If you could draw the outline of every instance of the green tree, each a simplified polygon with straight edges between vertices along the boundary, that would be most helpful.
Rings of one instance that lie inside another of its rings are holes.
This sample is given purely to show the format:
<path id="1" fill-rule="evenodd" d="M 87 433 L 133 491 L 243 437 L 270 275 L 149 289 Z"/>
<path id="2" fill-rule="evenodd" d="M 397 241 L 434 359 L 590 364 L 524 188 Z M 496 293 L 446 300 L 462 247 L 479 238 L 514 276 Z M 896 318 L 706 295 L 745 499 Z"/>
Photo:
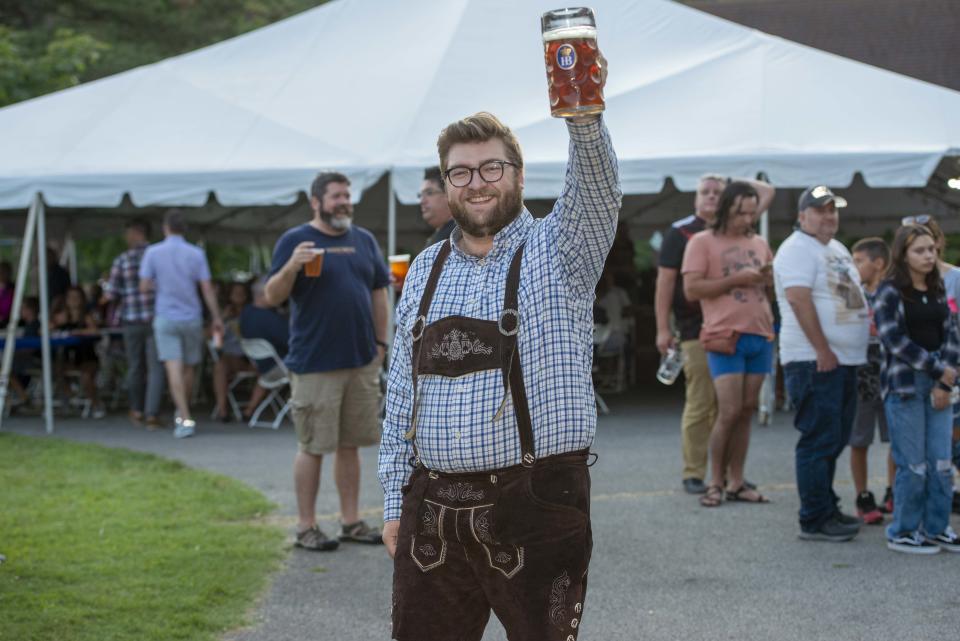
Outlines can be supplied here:
<path id="1" fill-rule="evenodd" d="M 0 106 L 6 105 L 188 52 L 240 34 L 321 4 L 323 0 L 161 0 L 0 0 Z"/>

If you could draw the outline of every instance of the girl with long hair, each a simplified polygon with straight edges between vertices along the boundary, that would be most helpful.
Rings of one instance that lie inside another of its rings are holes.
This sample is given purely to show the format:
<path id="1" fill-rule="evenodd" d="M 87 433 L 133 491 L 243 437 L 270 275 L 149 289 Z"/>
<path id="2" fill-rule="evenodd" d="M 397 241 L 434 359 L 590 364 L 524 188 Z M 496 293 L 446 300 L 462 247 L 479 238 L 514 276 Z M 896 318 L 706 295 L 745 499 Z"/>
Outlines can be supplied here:
<path id="1" fill-rule="evenodd" d="M 760 213 L 760 198 L 756 189 L 748 183 L 736 181 L 727 185 L 720 198 L 715 220 L 710 228 L 694 235 L 690 240 L 685 251 L 682 269 L 685 295 L 689 301 L 700 300 L 703 317 L 701 335 L 716 393 L 718 413 L 709 442 L 712 481 L 699 502 L 705 507 L 717 507 L 723 500 L 765 504 L 767 499 L 744 481 L 744 467 L 749 443 L 751 420 L 758 404 L 759 391 L 765 376 L 771 372 L 773 351 L 773 315 L 767 292 L 772 283 L 772 253 L 766 241 L 754 233 L 754 226 Z"/>
<path id="2" fill-rule="evenodd" d="M 956 383 L 960 349 L 955 319 L 948 306 L 946 293 L 939 269 L 936 239 L 928 228 L 917 224 L 907 224 L 898 229 L 893 243 L 888 277 L 877 290 L 874 312 L 877 329 L 884 351 L 881 381 L 893 455 L 896 466 L 893 519 L 887 529 L 888 549 L 915 554 L 933 554 L 943 550 L 960 553 L 960 539 L 949 525 L 952 491 L 950 394 Z"/>

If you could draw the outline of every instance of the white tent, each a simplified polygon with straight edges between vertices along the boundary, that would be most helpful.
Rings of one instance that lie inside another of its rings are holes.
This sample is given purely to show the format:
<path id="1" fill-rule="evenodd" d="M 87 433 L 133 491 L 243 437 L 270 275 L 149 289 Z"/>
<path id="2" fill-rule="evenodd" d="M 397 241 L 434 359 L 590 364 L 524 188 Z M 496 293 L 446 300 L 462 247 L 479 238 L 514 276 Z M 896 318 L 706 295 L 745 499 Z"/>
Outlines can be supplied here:
<path id="1" fill-rule="evenodd" d="M 423 167 L 434 164 L 438 129 L 459 116 L 486 108 L 514 127 L 525 149 L 527 198 L 552 198 L 558 193 L 567 151 L 561 123 L 548 116 L 538 21 L 540 12 L 557 4 L 551 1 L 471 0 L 432 1 L 336 0 L 318 8 L 217 45 L 0 110 L 0 209 L 26 208 L 39 191 L 49 207 L 114 207 L 127 192 L 134 205 L 204 205 L 211 191 L 224 206 L 291 204 L 318 168 L 336 167 L 351 176 L 359 193 L 392 167 L 397 195 L 405 203 L 414 202 Z M 924 186 L 943 155 L 960 150 L 959 93 L 776 38 L 664 0 L 596 0 L 600 44 L 610 62 L 607 121 L 615 139 L 625 193 L 656 193 L 669 176 L 681 190 L 690 190 L 706 164 L 731 176 L 766 172 L 777 186 L 798 187 L 817 182 L 846 186 L 859 171 L 871 187 Z"/>
<path id="2" fill-rule="evenodd" d="M 494 112 L 515 130 L 525 151 L 527 199 L 554 198 L 560 191 L 568 144 L 562 123 L 549 117 L 539 29 L 539 13 L 556 6 L 555 1 L 471 0 L 335 0 L 313 10 L 211 47 L 0 110 L 0 209 L 23 209 L 33 203 L 42 230 L 44 207 L 95 207 L 179 205 L 202 207 L 220 229 L 241 228 L 263 232 L 265 221 L 247 206 L 293 206 L 317 169 L 336 168 L 351 177 L 357 197 L 389 172 L 389 190 L 403 203 L 414 202 L 424 167 L 436 163 L 435 139 L 444 124 L 479 109 Z M 960 93 L 864 65 L 752 30 L 665 0 L 595 0 L 600 45 L 610 63 L 606 118 L 618 153 L 625 194 L 660 193 L 668 177 L 679 190 L 690 190 L 704 170 L 744 176 L 764 171 L 776 186 L 800 188 L 817 182 L 846 187 L 858 172 L 868 187 L 924 187 L 944 156 L 960 154 Z M 395 245 L 394 198 L 387 197 L 390 251 Z M 209 210 L 210 194 L 220 206 L 240 208 L 226 215 Z M 288 222 L 289 208 L 273 219 L 272 224 Z"/>

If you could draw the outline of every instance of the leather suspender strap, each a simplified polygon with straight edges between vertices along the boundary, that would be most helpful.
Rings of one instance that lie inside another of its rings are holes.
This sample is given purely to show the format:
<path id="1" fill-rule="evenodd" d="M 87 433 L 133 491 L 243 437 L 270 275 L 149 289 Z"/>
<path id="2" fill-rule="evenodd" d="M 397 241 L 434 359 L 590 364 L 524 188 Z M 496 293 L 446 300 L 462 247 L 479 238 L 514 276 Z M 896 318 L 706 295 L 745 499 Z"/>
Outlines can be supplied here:
<path id="1" fill-rule="evenodd" d="M 412 340 L 411 364 L 412 368 L 413 406 L 410 428 L 405 435 L 406 439 L 413 441 L 415 435 L 419 408 L 418 375 L 423 333 L 426 326 L 426 317 L 433 299 L 444 265 L 451 251 L 451 242 L 448 238 L 443 244 L 434 261 L 419 305 L 417 317 L 411 330 Z M 416 453 L 416 447 L 414 442 L 414 448 Z"/>
<path id="2" fill-rule="evenodd" d="M 530 468 L 536 461 L 534 437 L 521 366 L 521 360 L 517 351 L 517 338 L 520 322 L 518 307 L 518 296 L 522 258 L 524 245 L 521 245 L 515 253 L 510 266 L 506 283 L 503 308 L 498 324 L 501 335 L 502 370 L 506 392 L 510 392 L 517 421 L 518 434 L 521 448 L 521 463 Z"/>

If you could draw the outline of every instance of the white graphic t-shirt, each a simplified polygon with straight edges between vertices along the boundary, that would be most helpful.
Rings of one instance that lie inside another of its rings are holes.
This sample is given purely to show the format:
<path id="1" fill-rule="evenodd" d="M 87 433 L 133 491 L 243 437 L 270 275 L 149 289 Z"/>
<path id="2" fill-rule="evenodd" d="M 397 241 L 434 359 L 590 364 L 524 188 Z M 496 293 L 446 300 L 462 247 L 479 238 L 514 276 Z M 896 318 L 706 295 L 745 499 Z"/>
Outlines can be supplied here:
<path id="1" fill-rule="evenodd" d="M 841 365 L 860 365 L 865 363 L 870 327 L 869 310 L 862 291 L 858 272 L 849 252 L 843 244 L 833 239 L 826 245 L 802 231 L 796 231 L 779 247 L 774 260 L 775 287 L 782 319 L 780 339 L 780 358 L 782 363 L 816 360 L 816 352 L 800 326 L 793 311 L 786 298 L 785 289 L 792 287 L 809 287 L 821 327 L 830 347 Z"/>

